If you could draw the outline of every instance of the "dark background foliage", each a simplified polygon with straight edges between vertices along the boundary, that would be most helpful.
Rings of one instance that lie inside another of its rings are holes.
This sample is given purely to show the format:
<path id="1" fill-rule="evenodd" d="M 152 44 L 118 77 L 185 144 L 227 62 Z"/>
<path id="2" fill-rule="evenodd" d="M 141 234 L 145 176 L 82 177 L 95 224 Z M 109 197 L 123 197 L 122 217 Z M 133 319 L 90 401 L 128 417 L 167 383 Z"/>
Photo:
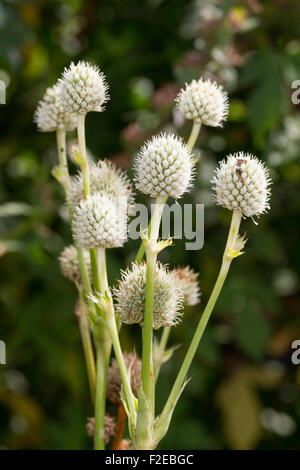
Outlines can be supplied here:
<path id="1" fill-rule="evenodd" d="M 230 217 L 229 212 L 213 205 L 209 181 L 216 163 L 228 153 L 242 149 L 259 155 L 271 169 L 273 184 L 270 214 L 262 217 L 257 226 L 250 220 L 243 221 L 242 230 L 247 231 L 246 254 L 235 261 L 191 369 L 192 378 L 176 410 L 171 428 L 160 448 L 215 449 L 299 449 L 300 403 L 300 369 L 291 362 L 291 342 L 300 337 L 299 296 L 300 120 L 298 108 L 291 101 L 291 81 L 300 78 L 300 5 L 298 0 L 205 1 L 199 0 L 21 1 L 2 0 L 0 4 L 0 79 L 7 83 L 7 105 L 0 105 L 1 219 L 0 338 L 7 344 L 7 366 L 0 365 L 0 445 L 5 448 L 62 449 L 91 448 L 92 443 L 85 433 L 85 419 L 92 414 L 77 324 L 73 313 L 76 296 L 75 288 L 60 274 L 57 258 L 64 245 L 71 241 L 62 192 L 50 172 L 56 161 L 55 135 L 38 133 L 32 121 L 34 110 L 46 87 L 53 84 L 70 61 L 84 59 L 99 65 L 107 76 L 111 97 L 105 113 L 91 113 L 87 119 L 88 150 L 97 158 L 109 157 L 125 168 L 129 168 L 135 153 L 145 139 L 160 130 L 173 129 L 185 138 L 190 130 L 190 123 L 184 123 L 172 109 L 177 89 L 186 81 L 202 76 L 212 78 L 223 84 L 230 94 L 230 117 L 223 129 L 203 128 L 198 144 L 201 154 L 194 190 L 184 201 L 205 203 L 205 241 L 203 249 L 197 252 L 184 250 L 184 242 L 179 241 L 163 255 L 163 260 L 172 264 L 189 264 L 200 272 L 202 298 L 201 305 L 188 310 L 181 325 L 175 328 L 170 342 L 181 345 L 163 371 L 159 385 L 159 407 L 166 397 L 217 275 Z M 133 258 L 138 245 L 132 241 L 122 250 L 111 250 L 108 274 L 113 284 L 118 279 L 120 270 Z M 123 328 L 122 340 L 125 348 L 140 347 L 138 328 Z"/>

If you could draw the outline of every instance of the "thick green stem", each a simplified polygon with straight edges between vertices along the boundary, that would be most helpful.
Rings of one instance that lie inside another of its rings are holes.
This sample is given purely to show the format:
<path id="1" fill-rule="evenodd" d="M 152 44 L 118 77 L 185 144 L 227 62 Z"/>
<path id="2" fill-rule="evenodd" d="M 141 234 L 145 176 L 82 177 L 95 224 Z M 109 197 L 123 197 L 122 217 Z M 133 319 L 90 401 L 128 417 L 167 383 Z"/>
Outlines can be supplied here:
<path id="1" fill-rule="evenodd" d="M 95 396 L 95 392 L 96 376 L 94 356 L 89 328 L 88 319 L 86 308 L 83 297 L 83 293 L 79 289 L 80 313 L 80 317 L 79 321 L 81 337 L 83 347 L 88 378 L 91 396 L 92 403 L 94 404 Z"/>
<path id="2" fill-rule="evenodd" d="M 95 450 L 105 450 L 105 420 L 106 398 L 106 386 L 107 370 L 108 368 L 111 350 L 111 342 L 109 336 L 101 331 L 101 336 L 99 339 L 95 338 L 96 346 L 97 361 L 96 382 L 95 413 L 95 427 L 94 436 Z"/>
<path id="3" fill-rule="evenodd" d="M 219 274 L 212 292 L 206 307 L 201 317 L 196 330 L 177 377 L 159 420 L 157 425 L 158 433 L 157 437 L 158 441 L 162 438 L 167 428 L 166 423 L 171 419 L 171 415 L 187 375 L 190 366 L 193 359 L 214 307 L 220 293 L 229 270 L 232 258 L 229 254 L 230 250 L 234 250 L 241 220 L 241 213 L 237 212 L 233 212 L 231 224 L 227 241 Z M 162 431 L 162 436 L 159 435 L 159 431 L 160 427 Z"/>

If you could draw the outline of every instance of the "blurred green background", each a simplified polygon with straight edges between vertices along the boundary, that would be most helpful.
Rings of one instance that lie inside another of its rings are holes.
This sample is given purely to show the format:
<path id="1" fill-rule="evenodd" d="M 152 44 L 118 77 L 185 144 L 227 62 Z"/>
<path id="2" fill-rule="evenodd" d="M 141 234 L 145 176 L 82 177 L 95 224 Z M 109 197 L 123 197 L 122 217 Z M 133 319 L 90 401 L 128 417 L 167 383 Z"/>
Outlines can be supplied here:
<path id="1" fill-rule="evenodd" d="M 159 448 L 176 449 L 300 449 L 300 368 L 291 362 L 291 341 L 300 338 L 299 272 L 300 268 L 299 232 L 300 220 L 300 110 L 291 101 L 291 82 L 300 78 L 300 4 L 298 0 L 238 1 L 173 0 L 35 1 L 1 0 L 0 5 L 0 77 L 7 85 L 6 105 L 0 105 L 0 160 L 1 164 L 0 249 L 0 338 L 7 344 L 7 365 L 0 365 L 0 447 L 14 449 L 90 449 L 93 443 L 85 434 L 86 417 L 92 414 L 77 323 L 74 316 L 75 288 L 60 273 L 57 257 L 64 246 L 71 241 L 62 191 L 50 172 L 56 161 L 55 135 L 38 133 L 32 121 L 34 111 L 47 86 L 51 86 L 70 62 L 85 59 L 99 65 L 107 76 L 111 97 L 105 113 L 91 113 L 87 119 L 87 139 L 90 152 L 97 158 L 109 157 L 125 169 L 129 168 L 135 153 L 145 139 L 161 130 L 174 130 L 186 138 L 191 128 L 173 109 L 173 101 L 178 89 L 184 82 L 200 76 L 216 79 L 230 93 L 230 116 L 223 129 L 203 128 L 197 145 L 202 151 L 194 188 L 184 201 L 205 204 L 205 244 L 201 251 L 185 251 L 183 241 L 168 249 L 161 259 L 173 265 L 188 264 L 200 272 L 202 299 L 200 306 L 187 310 L 183 322 L 172 332 L 171 343 L 183 345 L 164 368 L 159 383 L 159 407 L 166 397 L 217 275 L 231 213 L 213 205 L 209 180 L 218 161 L 228 153 L 242 149 L 256 154 L 270 166 L 273 182 L 270 213 L 260 219 L 257 226 L 250 220 L 243 221 L 241 229 L 247 231 L 246 254 L 235 261 L 191 369 L 192 379 L 176 409 L 171 427 Z M 110 281 L 115 284 L 121 269 L 134 257 L 138 244 L 131 241 L 121 250 L 111 250 L 109 264 Z M 125 327 L 122 336 L 124 348 L 139 347 L 140 329 Z"/>

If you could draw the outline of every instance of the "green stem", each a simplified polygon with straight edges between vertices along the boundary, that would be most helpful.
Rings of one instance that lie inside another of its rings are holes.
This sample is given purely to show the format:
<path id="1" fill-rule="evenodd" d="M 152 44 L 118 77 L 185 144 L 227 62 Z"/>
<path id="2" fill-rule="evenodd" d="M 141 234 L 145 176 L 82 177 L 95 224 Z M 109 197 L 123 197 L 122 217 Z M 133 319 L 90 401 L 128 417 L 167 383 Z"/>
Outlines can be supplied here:
<path id="1" fill-rule="evenodd" d="M 201 127 L 201 122 L 199 122 L 193 121 L 193 123 L 192 130 L 187 143 L 187 147 L 189 152 L 192 152 L 193 149 L 199 134 Z"/>
<path id="2" fill-rule="evenodd" d="M 228 254 L 229 250 L 234 249 L 242 216 L 239 212 L 234 211 L 232 215 L 232 219 L 226 246 L 224 252 L 222 264 L 214 287 L 206 307 L 201 317 L 196 330 L 177 377 L 159 420 L 157 428 L 161 427 L 165 429 L 164 423 L 170 419 L 170 415 L 173 410 L 187 375 L 190 366 L 193 359 L 214 307 L 222 288 L 230 267 L 232 259 Z M 160 440 L 158 436 L 158 441 Z"/>
<path id="3" fill-rule="evenodd" d="M 94 356 L 89 328 L 87 312 L 86 311 L 86 307 L 84 301 L 83 294 L 79 289 L 80 313 L 80 317 L 79 321 L 81 337 L 83 347 L 88 378 L 91 396 L 92 403 L 94 404 L 95 396 L 95 390 L 96 376 Z"/>
<path id="4" fill-rule="evenodd" d="M 144 322 L 142 334 L 142 383 L 144 394 L 154 416 L 155 408 L 155 385 L 153 359 L 153 317 L 154 295 L 155 274 L 157 255 L 157 239 L 158 239 L 160 223 L 162 215 L 165 199 L 157 197 L 151 222 L 150 238 L 146 247 L 147 270 L 146 277 L 146 292 L 145 307 Z"/>
<path id="5" fill-rule="evenodd" d="M 111 342 L 107 335 L 103 335 L 103 330 L 98 342 L 97 337 L 96 339 L 97 366 L 96 377 L 96 386 L 95 409 L 95 430 L 94 434 L 95 450 L 105 450 L 105 420 L 106 398 L 106 385 L 107 371 L 110 357 L 111 347 Z"/>

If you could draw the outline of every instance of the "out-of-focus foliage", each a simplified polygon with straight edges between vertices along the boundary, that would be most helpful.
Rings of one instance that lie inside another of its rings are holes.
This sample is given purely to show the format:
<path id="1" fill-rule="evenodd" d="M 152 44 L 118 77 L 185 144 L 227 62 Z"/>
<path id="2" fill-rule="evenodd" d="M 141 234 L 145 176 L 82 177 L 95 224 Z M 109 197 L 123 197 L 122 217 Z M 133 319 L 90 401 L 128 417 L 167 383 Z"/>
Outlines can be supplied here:
<path id="1" fill-rule="evenodd" d="M 184 201 L 205 203 L 205 244 L 201 251 L 184 251 L 184 241 L 178 241 L 161 258 L 173 265 L 188 263 L 201 273 L 202 304 L 186 312 L 184 320 L 172 333 L 171 343 L 181 344 L 165 367 L 159 383 L 159 407 L 166 397 L 217 275 L 230 216 L 227 210 L 213 207 L 209 181 L 216 163 L 228 153 L 242 149 L 257 154 L 271 167 L 273 183 L 270 214 L 262 217 L 257 226 L 250 220 L 243 221 L 242 230 L 247 231 L 246 254 L 235 261 L 191 369 L 192 378 L 175 412 L 171 428 L 160 448 L 217 449 L 290 449 L 299 448 L 300 404 L 300 369 L 291 362 L 291 342 L 300 336 L 299 274 L 300 270 L 299 230 L 300 214 L 300 120 L 298 108 L 291 101 L 291 81 L 300 78 L 300 4 L 298 0 L 234 1 L 179 0 L 41 1 L 4 1 L 0 3 L 0 78 L 7 84 L 6 105 L 0 105 L 1 149 L 0 226 L 1 230 L 0 337 L 7 344 L 7 366 L 0 365 L 0 445 L 6 448 L 64 449 L 91 448 L 92 444 L 85 434 L 85 419 L 92 414 L 76 318 L 73 313 L 76 296 L 75 289 L 59 272 L 57 256 L 71 238 L 62 191 L 49 172 L 56 163 L 55 135 L 37 133 L 32 121 L 33 112 L 46 87 L 53 84 L 68 62 L 86 58 L 104 69 L 110 86 L 111 99 L 104 114 L 93 113 L 87 117 L 87 139 L 90 152 L 99 158 L 110 157 L 124 168 L 129 167 L 136 151 L 144 139 L 161 130 L 171 129 L 186 137 L 191 127 L 172 108 L 177 89 L 186 81 L 202 76 L 218 80 L 230 93 L 230 117 L 223 129 L 203 128 L 198 144 L 201 154 L 195 187 Z M 132 241 L 122 250 L 110 250 L 109 275 L 112 282 L 119 278 L 119 272 L 134 256 L 138 244 Z M 124 327 L 122 337 L 124 345 L 139 348 L 139 329 Z"/>

